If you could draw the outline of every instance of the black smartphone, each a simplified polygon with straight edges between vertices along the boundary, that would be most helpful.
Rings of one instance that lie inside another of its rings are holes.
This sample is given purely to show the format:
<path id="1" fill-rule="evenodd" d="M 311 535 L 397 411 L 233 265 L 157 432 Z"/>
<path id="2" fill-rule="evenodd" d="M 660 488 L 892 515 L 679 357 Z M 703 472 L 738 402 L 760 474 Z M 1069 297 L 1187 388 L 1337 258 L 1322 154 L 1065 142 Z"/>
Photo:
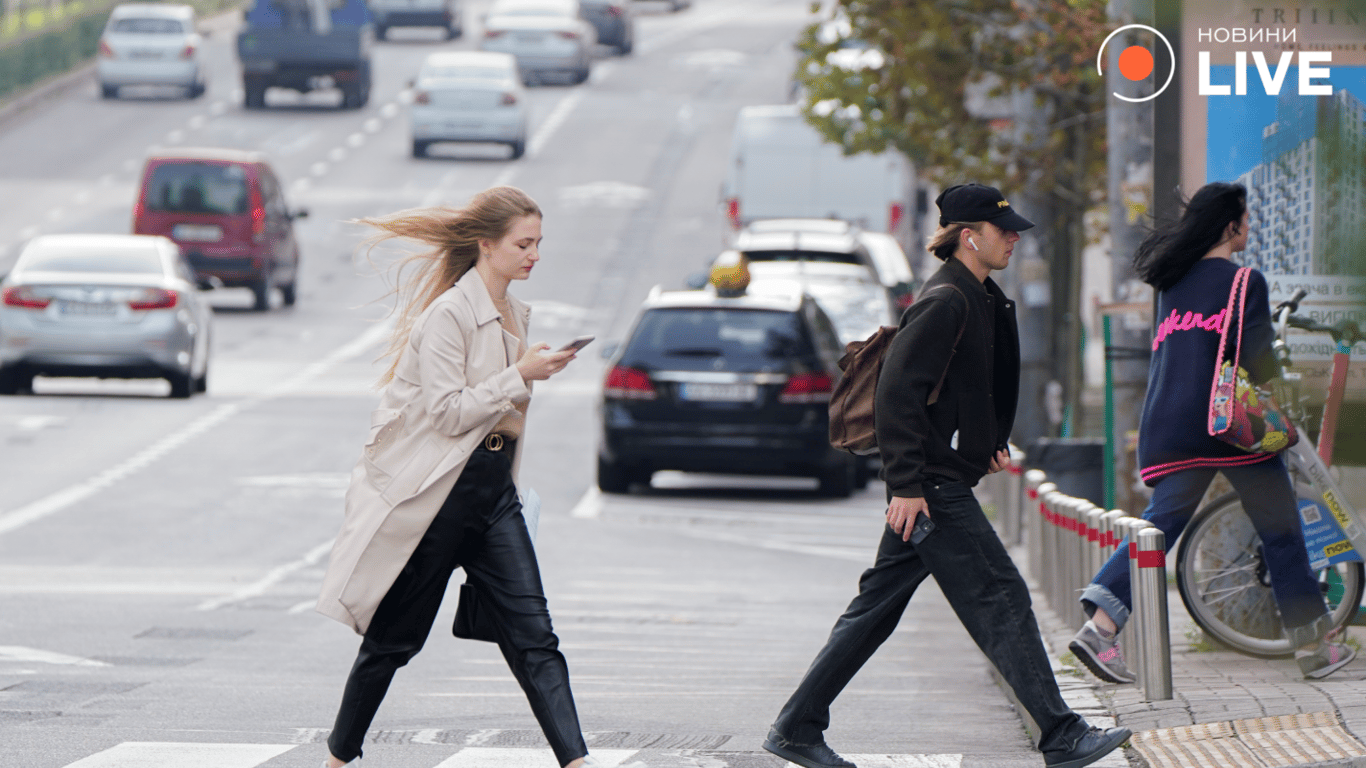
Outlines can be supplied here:
<path id="1" fill-rule="evenodd" d="M 911 531 L 910 542 L 914 545 L 918 545 L 931 533 L 937 528 L 933 520 L 923 511 L 918 514 Z"/>
<path id="2" fill-rule="evenodd" d="M 589 335 L 577 337 L 559 349 L 560 352 L 568 351 L 572 351 L 576 352 L 580 350 L 595 339 L 595 336 Z"/>

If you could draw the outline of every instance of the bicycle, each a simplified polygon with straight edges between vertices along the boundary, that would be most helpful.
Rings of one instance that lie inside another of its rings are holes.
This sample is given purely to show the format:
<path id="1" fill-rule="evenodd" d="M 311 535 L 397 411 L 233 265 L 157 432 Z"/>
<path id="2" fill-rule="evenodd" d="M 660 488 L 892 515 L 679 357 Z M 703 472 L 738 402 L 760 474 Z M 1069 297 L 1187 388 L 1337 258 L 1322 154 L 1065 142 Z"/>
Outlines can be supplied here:
<path id="1" fill-rule="evenodd" d="M 1361 553 L 1366 551 L 1366 520 L 1347 499 L 1329 473 L 1338 414 L 1346 384 L 1347 366 L 1353 344 L 1366 338 L 1351 319 L 1329 326 L 1293 314 L 1307 293 L 1302 289 L 1272 312 L 1277 335 L 1273 346 L 1281 372 L 1278 401 L 1299 432 L 1299 443 L 1283 452 L 1299 501 L 1298 510 L 1311 563 L 1328 604 L 1335 629 L 1347 626 L 1356 617 L 1366 583 Z M 1179 592 L 1191 618 L 1212 639 L 1239 652 L 1262 658 L 1289 657 L 1295 650 L 1284 634 L 1258 536 L 1236 493 L 1224 494 L 1197 510 L 1185 529 L 1177 551 L 1176 579 Z M 1303 427 L 1308 412 L 1299 391 L 1300 374 L 1285 370 L 1292 364 L 1284 337 L 1288 327 L 1330 334 L 1336 344 L 1317 449 Z"/>

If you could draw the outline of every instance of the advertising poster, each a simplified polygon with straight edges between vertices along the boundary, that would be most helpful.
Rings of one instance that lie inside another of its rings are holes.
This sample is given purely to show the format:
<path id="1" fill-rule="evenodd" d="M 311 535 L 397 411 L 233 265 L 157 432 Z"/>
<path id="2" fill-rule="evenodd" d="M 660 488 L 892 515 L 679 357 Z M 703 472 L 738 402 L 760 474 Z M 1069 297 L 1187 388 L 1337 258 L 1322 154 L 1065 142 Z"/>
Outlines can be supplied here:
<path id="1" fill-rule="evenodd" d="M 1237 181 L 1249 188 L 1250 240 L 1239 262 L 1259 269 L 1267 278 L 1273 304 L 1304 288 L 1310 294 L 1298 312 L 1330 325 L 1349 317 L 1366 327 L 1366 121 L 1366 3 L 1344 0 L 1281 5 L 1240 0 L 1224 3 L 1189 0 L 1183 4 L 1182 39 L 1177 51 L 1183 122 L 1181 188 L 1187 195 L 1210 181 Z M 1315 401 L 1323 400 L 1334 346 L 1329 335 L 1291 332 L 1291 356 L 1304 377 L 1303 391 Z M 1366 401 L 1366 342 L 1355 346 L 1346 390 L 1348 400 Z"/>

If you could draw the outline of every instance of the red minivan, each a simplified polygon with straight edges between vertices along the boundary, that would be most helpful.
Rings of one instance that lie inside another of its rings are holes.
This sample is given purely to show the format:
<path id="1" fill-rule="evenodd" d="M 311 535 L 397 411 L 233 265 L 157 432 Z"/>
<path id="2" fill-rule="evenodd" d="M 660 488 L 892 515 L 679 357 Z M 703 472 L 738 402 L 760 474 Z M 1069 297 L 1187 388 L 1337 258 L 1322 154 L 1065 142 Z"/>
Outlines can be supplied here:
<path id="1" fill-rule="evenodd" d="M 226 149 L 186 148 L 161 152 L 147 159 L 133 213 L 133 233 L 168 237 L 179 245 L 183 254 L 201 278 L 216 277 L 227 287 L 246 287 L 254 292 L 256 310 L 269 310 L 272 288 L 279 288 L 286 306 L 296 303 L 299 253 L 292 220 L 308 215 L 305 209 L 290 210 L 285 201 L 282 186 L 263 153 Z"/>

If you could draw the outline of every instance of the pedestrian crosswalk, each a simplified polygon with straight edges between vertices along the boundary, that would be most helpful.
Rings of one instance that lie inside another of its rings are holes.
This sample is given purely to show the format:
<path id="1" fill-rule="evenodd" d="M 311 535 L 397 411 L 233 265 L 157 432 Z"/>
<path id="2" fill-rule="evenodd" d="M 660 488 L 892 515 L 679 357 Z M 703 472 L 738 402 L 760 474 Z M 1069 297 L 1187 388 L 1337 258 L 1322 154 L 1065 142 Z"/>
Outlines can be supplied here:
<path id="1" fill-rule="evenodd" d="M 297 744 L 241 744 L 153 742 L 125 742 L 70 763 L 66 768 L 258 768 L 301 746 Z M 774 766 L 777 760 L 766 753 L 716 752 L 689 750 L 592 749 L 592 756 L 605 768 L 668 768 L 703 765 L 713 768 L 740 768 L 753 765 Z M 446 757 L 419 758 L 394 764 L 412 768 L 557 768 L 558 762 L 549 748 L 475 747 L 466 746 Z M 851 754 L 846 756 L 862 768 L 960 768 L 964 756 L 956 754 L 921 755 L 907 754 Z"/>

